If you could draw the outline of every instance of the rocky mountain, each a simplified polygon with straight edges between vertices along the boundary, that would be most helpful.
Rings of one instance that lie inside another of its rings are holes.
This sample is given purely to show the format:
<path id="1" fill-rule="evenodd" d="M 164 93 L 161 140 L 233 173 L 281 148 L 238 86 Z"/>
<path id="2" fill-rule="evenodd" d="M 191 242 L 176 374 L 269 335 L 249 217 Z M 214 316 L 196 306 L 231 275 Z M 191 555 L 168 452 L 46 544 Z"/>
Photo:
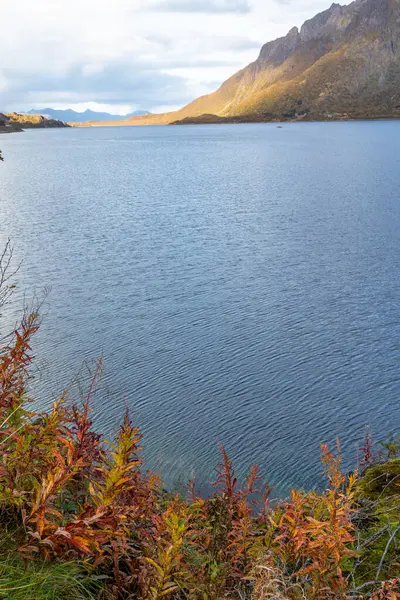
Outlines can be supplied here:
<path id="1" fill-rule="evenodd" d="M 119 120 L 135 116 L 140 116 L 149 114 L 149 111 L 135 111 L 124 116 L 111 114 L 106 112 L 101 112 L 93 111 L 88 109 L 83 112 L 78 112 L 72 109 L 67 109 L 63 110 L 61 109 L 46 108 L 42 109 L 32 109 L 27 113 L 30 115 L 41 115 L 48 118 L 59 120 L 70 123 L 84 122 L 92 120 L 100 121 L 107 120 Z"/>
<path id="2" fill-rule="evenodd" d="M 184 120 L 188 122 L 237 121 L 266 121 L 299 119 L 316 120 L 359 118 L 400 118 L 400 0 L 356 0 L 347 6 L 336 4 L 304 23 L 300 30 L 295 26 L 286 36 L 265 44 L 262 48 L 257 60 L 225 81 L 216 92 L 199 98 L 179 111 L 164 114 L 130 118 L 118 124 L 135 124 L 168 123 Z"/>
<path id="3" fill-rule="evenodd" d="M 346 7 L 336 4 L 307 22 L 300 29 L 294 28 L 284 37 L 264 45 L 257 60 L 225 82 L 217 92 L 197 100 L 183 110 L 198 115 L 207 112 L 223 116 L 254 115 L 259 117 L 280 119 L 300 117 L 309 118 L 400 116 L 400 0 L 357 0 Z"/>
<path id="4" fill-rule="evenodd" d="M 22 128 L 18 128 L 12 125 L 11 124 L 8 118 L 4 113 L 0 113 L 0 133 L 9 133 L 19 130 L 17 131 L 22 131 Z"/>

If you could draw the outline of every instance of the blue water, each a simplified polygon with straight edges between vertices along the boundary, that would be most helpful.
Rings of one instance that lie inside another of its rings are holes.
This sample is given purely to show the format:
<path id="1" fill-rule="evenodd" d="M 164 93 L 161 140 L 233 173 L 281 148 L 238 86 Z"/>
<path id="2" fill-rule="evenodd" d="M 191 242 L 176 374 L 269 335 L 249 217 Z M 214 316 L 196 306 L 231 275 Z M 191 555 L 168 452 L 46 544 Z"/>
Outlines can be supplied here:
<path id="1" fill-rule="evenodd" d="M 379 439 L 400 428 L 400 393 L 400 122 L 285 124 L 281 130 L 273 124 L 130 128 L 103 128 L 31 131 L 0 137 L 5 162 L 0 165 L 0 243 L 11 235 L 18 259 L 23 258 L 14 304 L 3 317 L 2 329 L 9 327 L 24 299 L 48 286 L 52 287 L 43 307 L 43 325 L 34 345 L 37 360 L 32 387 L 43 407 L 79 374 L 80 384 L 89 378 L 81 362 L 104 356 L 105 373 L 93 405 L 96 424 L 112 434 L 127 405 L 144 434 L 146 465 L 161 472 L 168 486 L 195 473 L 201 487 L 214 478 L 218 440 L 226 446 L 240 475 L 250 463 L 258 463 L 278 494 L 286 493 L 290 485 L 309 487 L 322 483 L 318 444 L 341 436 L 346 466 L 352 465 L 367 424 Z"/>

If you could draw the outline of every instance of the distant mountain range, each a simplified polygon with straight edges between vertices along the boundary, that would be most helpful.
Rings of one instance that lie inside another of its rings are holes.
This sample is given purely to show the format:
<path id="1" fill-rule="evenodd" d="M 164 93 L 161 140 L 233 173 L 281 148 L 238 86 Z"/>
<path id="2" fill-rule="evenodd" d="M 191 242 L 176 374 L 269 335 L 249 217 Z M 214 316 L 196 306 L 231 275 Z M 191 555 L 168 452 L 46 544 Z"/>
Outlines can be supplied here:
<path id="1" fill-rule="evenodd" d="M 215 92 L 199 98 L 176 112 L 130 118 L 118 121 L 119 125 L 134 125 L 179 122 L 219 122 L 355 119 L 362 118 L 400 118 L 400 0 L 356 0 L 348 5 L 332 4 L 330 8 L 305 22 L 301 28 L 294 27 L 287 35 L 263 46 L 257 60 L 232 76 Z M 90 123 L 101 125 L 112 124 L 106 122 Z"/>
<path id="2" fill-rule="evenodd" d="M 99 121 L 110 120 L 119 120 L 129 118 L 135 116 L 141 116 L 151 114 L 147 111 L 135 111 L 124 116 L 111 114 L 106 112 L 98 112 L 90 110 L 89 109 L 83 112 L 78 112 L 71 109 L 62 110 L 60 109 L 45 108 L 43 109 L 32 109 L 26 114 L 33 115 L 41 115 L 51 119 L 61 120 L 62 121 L 71 123 L 82 122 L 93 120 Z"/>

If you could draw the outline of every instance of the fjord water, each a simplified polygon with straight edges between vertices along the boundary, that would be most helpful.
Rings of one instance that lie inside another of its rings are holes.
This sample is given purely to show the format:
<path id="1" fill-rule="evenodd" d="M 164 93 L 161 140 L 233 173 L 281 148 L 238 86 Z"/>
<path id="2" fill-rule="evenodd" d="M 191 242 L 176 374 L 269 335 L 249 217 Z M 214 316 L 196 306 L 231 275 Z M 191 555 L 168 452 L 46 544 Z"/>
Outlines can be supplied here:
<path id="1" fill-rule="evenodd" d="M 367 424 L 381 438 L 400 429 L 399 382 L 400 288 L 400 122 L 351 122 L 345 123 L 261 124 L 209 126 L 40 130 L 3 136 L 0 141 L 6 162 L 0 166 L 1 241 L 10 236 L 22 261 L 15 303 L 3 317 L 2 330 L 10 326 L 23 299 L 47 286 L 52 287 L 44 306 L 43 324 L 34 346 L 38 362 L 32 387 L 43 407 L 80 372 L 80 382 L 88 378 L 80 364 L 103 355 L 106 374 L 93 402 L 95 423 L 111 434 L 128 404 L 132 417 L 144 433 L 146 464 L 161 473 L 167 484 L 188 479 L 194 472 L 201 487 L 212 481 L 219 440 L 226 446 L 240 474 L 251 463 L 258 463 L 279 494 L 292 485 L 311 487 L 322 482 L 318 443 L 341 437 L 347 467 L 352 464 Z"/>

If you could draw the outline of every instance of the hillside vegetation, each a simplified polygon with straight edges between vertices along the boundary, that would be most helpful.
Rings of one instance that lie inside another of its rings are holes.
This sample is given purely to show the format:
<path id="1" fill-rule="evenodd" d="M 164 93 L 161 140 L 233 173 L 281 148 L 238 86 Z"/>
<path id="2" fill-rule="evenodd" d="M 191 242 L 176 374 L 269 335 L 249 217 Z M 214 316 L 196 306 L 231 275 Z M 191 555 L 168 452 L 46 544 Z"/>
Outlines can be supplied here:
<path id="1" fill-rule="evenodd" d="M 211 498 L 200 497 L 193 480 L 184 495 L 166 491 L 157 475 L 143 469 L 140 432 L 126 413 L 114 441 L 108 441 L 92 427 L 91 403 L 102 366 L 96 368 L 84 397 L 70 398 L 66 392 L 44 413 L 34 410 L 27 386 L 33 365 L 32 342 L 40 324 L 38 310 L 23 313 L 20 324 L 12 336 L 1 335 L 0 374 L 0 598 L 11 600 L 135 599 L 140 600 L 316 600 L 351 599 L 394 600 L 400 597 L 399 565 L 400 523 L 400 444 L 392 439 L 376 453 L 369 434 L 361 450 L 360 473 L 342 473 L 339 442 L 335 452 L 321 445 L 322 466 L 326 474 L 327 488 L 320 491 L 293 490 L 288 499 L 272 503 L 270 487 L 262 483 L 257 466 L 252 466 L 243 482 L 236 479 L 232 464 L 223 447 Z M 0 260 L 0 325 L 2 306 L 11 301 L 13 288 L 12 249 L 8 243 Z"/>
<path id="2" fill-rule="evenodd" d="M 39 128 L 54 128 L 69 127 L 65 122 L 55 119 L 48 119 L 43 116 L 39 115 L 29 115 L 14 112 L 4 115 L 7 119 L 10 126 L 16 129 Z"/>
<path id="3" fill-rule="evenodd" d="M 400 118 L 400 0 L 356 0 L 347 6 L 333 4 L 330 8 L 304 23 L 300 30 L 296 26 L 284 37 L 268 43 L 263 46 L 257 60 L 225 81 L 216 92 L 199 98 L 177 112 L 133 118 L 111 124 L 125 125 L 165 124 L 186 119 L 186 122 L 210 122 L 210 114 L 230 121 L 255 121 L 318 120 L 364 118 Z"/>
<path id="4" fill-rule="evenodd" d="M 232 77 L 214 94 L 201 98 L 185 109 L 195 113 L 214 112 L 222 116 L 243 115 L 259 115 L 268 118 L 284 119 L 297 118 L 332 118 L 400 116 L 400 0 L 358 0 L 345 7 L 335 3 L 326 11 L 306 22 L 300 30 L 293 28 L 286 37 L 264 45 L 257 61 Z"/>

